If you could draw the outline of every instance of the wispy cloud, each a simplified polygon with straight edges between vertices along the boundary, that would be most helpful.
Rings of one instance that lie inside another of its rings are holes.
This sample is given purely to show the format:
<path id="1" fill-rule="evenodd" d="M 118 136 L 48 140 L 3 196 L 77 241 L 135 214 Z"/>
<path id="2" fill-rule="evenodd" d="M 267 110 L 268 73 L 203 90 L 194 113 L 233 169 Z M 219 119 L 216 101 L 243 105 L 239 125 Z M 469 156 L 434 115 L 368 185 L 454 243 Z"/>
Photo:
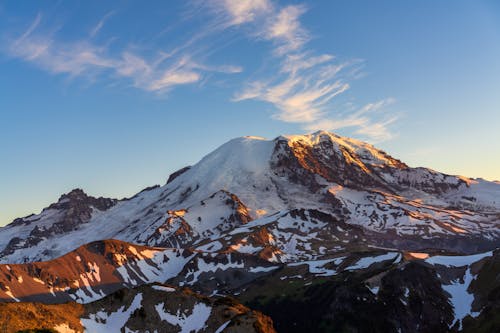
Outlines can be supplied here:
<path id="1" fill-rule="evenodd" d="M 329 54 L 325 54 L 317 56 L 311 56 L 301 53 L 303 54 L 295 54 L 287 55 L 283 63 L 282 68 L 282 72 L 286 72 L 294 74 L 301 70 L 306 70 L 317 66 L 322 64 L 327 63 L 334 59 L 334 56 Z"/>
<path id="2" fill-rule="evenodd" d="M 91 38 L 95 37 L 103 27 L 107 20 L 113 15 L 114 15 L 115 11 L 111 11 L 106 14 L 103 17 L 90 32 L 90 34 L 89 34 Z"/>
<path id="3" fill-rule="evenodd" d="M 24 33 L 23 36 L 12 43 L 8 49 L 10 55 L 17 57 L 36 64 L 42 68 L 52 73 L 63 73 L 72 75 L 72 76 L 84 74 L 90 70 L 96 70 L 113 67 L 113 63 L 111 59 L 106 58 L 103 54 L 103 49 L 83 41 L 75 42 L 66 44 L 57 42 L 52 39 L 45 36 L 32 36 Z"/>
<path id="4" fill-rule="evenodd" d="M 300 49 L 309 39 L 307 31 L 302 28 L 299 18 L 306 10 L 305 6 L 288 6 L 283 8 L 269 19 L 264 32 L 266 39 L 273 41 L 277 46 L 276 50 L 277 54 L 282 55 L 286 54 L 289 52 Z"/>
<path id="5" fill-rule="evenodd" d="M 89 38 L 69 41 L 63 41 L 57 38 L 54 33 L 49 33 L 40 28 L 42 17 L 40 12 L 27 29 L 20 37 L 8 40 L 2 50 L 11 56 L 34 64 L 50 73 L 57 74 L 65 74 L 72 77 L 83 76 L 94 77 L 98 75 L 108 75 L 108 77 L 125 78 L 129 79 L 134 87 L 157 93 L 164 93 L 177 86 L 199 82 L 206 73 L 214 72 L 230 74 L 242 72 L 242 67 L 231 65 L 206 65 L 194 60 L 192 54 L 196 52 L 189 43 L 177 47 L 170 52 L 157 51 L 155 55 L 147 57 L 127 49 L 112 52 L 107 46 L 98 45 Z M 102 28 L 105 22 L 115 12 L 109 12 L 99 22 L 90 33 L 90 37 L 95 36 Z"/>
<path id="6" fill-rule="evenodd" d="M 282 79 L 268 82 L 258 81 L 251 82 L 247 88 L 235 96 L 234 100 L 239 101 L 253 99 L 264 101 L 274 104 L 279 111 L 273 116 L 277 119 L 288 122 L 293 122 L 306 123 L 315 121 L 324 115 L 324 108 L 331 99 L 348 89 L 349 85 L 339 80 L 334 80 L 335 71 L 319 73 L 315 70 L 307 72 L 297 69 L 301 66 L 295 66 L 295 69 Z"/>
<path id="7" fill-rule="evenodd" d="M 37 28 L 40 23 L 42 18 L 42 14 L 38 12 L 35 18 L 27 30 L 21 35 L 17 41 L 18 42 L 22 41 L 26 38 Z"/>
<path id="8" fill-rule="evenodd" d="M 269 103 L 274 106 L 273 118 L 285 122 L 297 123 L 307 130 L 325 129 L 330 130 L 348 129 L 357 134 L 379 141 L 391 138 L 390 127 L 398 117 L 386 111 L 395 100 L 388 98 L 360 107 L 344 107 L 341 97 L 351 88 L 351 81 L 360 78 L 360 61 L 338 59 L 334 54 L 318 52 L 310 48 L 311 34 L 302 23 L 302 17 L 307 14 L 308 7 L 299 4 L 283 6 L 270 0 L 213 0 L 209 1 L 191 0 L 188 5 L 190 12 L 180 20 L 182 26 L 189 26 L 192 21 L 203 22 L 198 29 L 188 29 L 167 48 L 157 47 L 153 52 L 147 48 L 136 47 L 99 44 L 96 37 L 106 33 L 106 22 L 117 12 L 111 11 L 103 16 L 84 38 L 69 40 L 60 39 L 55 32 L 49 32 L 42 26 L 50 20 L 38 14 L 24 32 L 6 41 L 0 49 L 11 56 L 33 64 L 50 73 L 68 75 L 72 77 L 103 77 L 119 83 L 125 82 L 136 88 L 160 94 L 168 92 L 177 86 L 193 84 L 204 85 L 214 73 L 234 74 L 244 71 L 241 67 L 233 64 L 207 65 L 207 59 L 219 49 L 227 46 L 235 35 L 243 34 L 253 42 L 265 46 L 258 51 L 268 53 L 261 57 L 266 59 L 267 70 L 254 72 L 233 94 L 233 101 L 257 100 Z M 161 37 L 168 33 L 173 34 L 172 28 L 160 31 L 156 35 Z"/>
<path id="9" fill-rule="evenodd" d="M 257 3 L 241 2 L 241 7 L 235 8 L 233 1 L 213 1 L 227 16 L 228 26 L 241 25 L 252 25 L 249 36 L 270 42 L 273 48 L 272 52 L 278 68 L 261 78 L 247 82 L 246 87 L 235 94 L 233 101 L 256 100 L 271 103 L 277 109 L 273 118 L 286 122 L 302 123 L 305 130 L 323 129 L 336 130 L 343 128 L 352 128 L 355 133 L 379 141 L 391 139 L 389 127 L 398 117 L 382 114 L 378 111 L 393 103 L 394 99 L 385 99 L 375 103 L 371 103 L 357 110 L 341 110 L 333 107 L 332 101 L 350 88 L 348 78 L 355 79 L 354 75 L 343 72 L 352 67 L 354 61 L 338 61 L 333 54 L 317 54 L 306 46 L 311 38 L 309 32 L 303 26 L 300 19 L 308 10 L 304 5 L 292 5 L 281 7 L 274 3 L 262 0 Z"/>
<path id="10" fill-rule="evenodd" d="M 267 0 L 240 0 L 236 1 L 230 0 L 215 0 L 212 4 L 212 8 L 216 10 L 223 9 L 228 17 L 228 25 L 237 25 L 253 21 L 261 15 L 265 14 L 271 11 L 273 7 L 271 3 Z"/>
<path id="11" fill-rule="evenodd" d="M 355 133 L 361 135 L 369 137 L 375 141 L 383 141 L 391 139 L 393 136 L 388 127 L 392 123 L 397 120 L 397 116 L 392 115 L 378 114 L 377 113 L 395 102 L 394 98 L 388 98 L 372 103 L 366 105 L 358 110 L 349 112 L 348 114 L 342 114 L 334 119 L 320 119 L 305 126 L 306 129 L 311 131 L 320 130 L 329 130 L 334 131 L 343 128 L 355 128 Z"/>

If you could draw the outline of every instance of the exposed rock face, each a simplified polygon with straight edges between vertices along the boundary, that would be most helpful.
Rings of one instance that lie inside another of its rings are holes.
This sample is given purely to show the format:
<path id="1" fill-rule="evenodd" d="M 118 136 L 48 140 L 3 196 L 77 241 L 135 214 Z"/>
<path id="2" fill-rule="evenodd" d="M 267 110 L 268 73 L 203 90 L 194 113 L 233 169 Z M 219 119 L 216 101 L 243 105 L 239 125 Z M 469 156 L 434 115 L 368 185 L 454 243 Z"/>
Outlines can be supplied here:
<path id="1" fill-rule="evenodd" d="M 234 299 L 219 297 L 207 297 L 194 293 L 188 289 L 178 290 L 171 286 L 159 285 L 149 285 L 138 288 L 121 290 L 99 301 L 86 305 L 86 312 L 81 323 L 93 332 L 107 332 L 110 328 L 118 330 L 125 327 L 133 331 L 143 332 L 155 330 L 159 332 L 188 332 L 192 331 L 201 332 L 215 332 L 219 330 L 226 332 L 238 332 L 275 333 L 272 320 L 259 312 L 253 311 L 242 305 Z M 123 307 L 127 312 L 119 326 L 114 328 L 109 326 L 107 322 L 115 313 L 123 313 Z"/>
<path id="2" fill-rule="evenodd" d="M 63 195 L 59 198 L 58 202 L 54 204 L 49 206 L 48 208 L 63 209 L 69 209 L 71 208 L 76 210 L 81 209 L 82 211 L 89 206 L 91 206 L 103 211 L 109 208 L 115 204 L 117 200 L 102 197 L 96 198 L 89 196 L 81 189 L 74 189 L 68 193 Z"/>
<path id="3" fill-rule="evenodd" d="M 75 189 L 67 193 L 62 195 L 57 202 L 52 204 L 43 210 L 42 213 L 49 210 L 63 211 L 63 215 L 61 221 L 54 223 L 53 227 L 55 231 L 68 231 L 79 222 L 80 223 L 85 223 L 91 218 L 92 208 L 104 211 L 116 204 L 117 200 L 102 197 L 96 198 L 89 196 L 81 189 Z M 10 225 L 30 225 L 39 220 L 33 215 L 23 218 L 16 218 Z"/>
<path id="4" fill-rule="evenodd" d="M 146 243 L 151 246 L 174 247 L 179 248 L 192 246 L 194 243 L 202 241 L 207 238 L 212 238 L 223 233 L 245 224 L 252 220 L 247 208 L 237 196 L 227 191 L 221 190 L 196 204 L 185 209 L 167 211 L 167 216 L 164 223 L 158 225 L 152 234 L 146 239 Z"/>
<path id="5" fill-rule="evenodd" d="M 0 326 L 7 332 L 14 332 L 27 329 L 53 329 L 66 332 L 81 332 L 85 331 L 95 333 L 119 332 L 125 330 L 139 332 L 187 332 L 193 330 L 200 332 L 216 332 L 219 328 L 225 332 L 274 333 L 272 320 L 258 311 L 254 311 L 244 306 L 234 299 L 221 297 L 205 297 L 186 289 L 179 290 L 171 286 L 154 284 L 132 289 L 122 289 L 98 301 L 84 305 L 72 302 L 64 304 L 50 305 L 35 303 L 0 303 Z"/>
<path id="6" fill-rule="evenodd" d="M 26 330 L 45 329 L 47 330 L 52 329 L 58 332 L 77 333 L 83 332 L 83 326 L 81 325 L 80 318 L 84 313 L 84 306 L 80 304 L 71 302 L 73 303 L 61 304 L 25 303 L 0 303 L 0 329 L 4 332 L 17 332 Z"/>
<path id="7" fill-rule="evenodd" d="M 327 181 L 358 189 L 378 187 L 387 189 L 387 185 L 374 174 L 375 168 L 369 164 L 365 164 L 347 144 L 343 145 L 331 140 L 329 136 L 319 137 L 317 142 L 311 143 L 310 141 L 279 138 L 276 145 L 274 168 L 286 174 L 290 175 L 290 181 L 297 181 L 306 186 L 317 184 L 310 189 L 314 191 L 320 186 L 314 179 L 317 174 Z M 407 168 L 407 166 L 391 158 L 387 158 L 390 167 Z"/>
<path id="8" fill-rule="evenodd" d="M 79 224 L 88 222 L 90 219 L 94 209 L 104 211 L 116 204 L 117 200 L 102 197 L 96 198 L 87 195 L 80 189 L 75 189 L 68 193 L 61 196 L 57 203 L 50 205 L 47 209 L 53 209 L 65 212 L 64 213 L 62 220 L 53 224 L 51 227 L 40 232 L 37 236 L 45 236 L 51 233 L 55 234 L 67 232 L 75 229 Z"/>
<path id="9" fill-rule="evenodd" d="M 359 190 L 376 189 L 387 191 L 391 193 L 398 193 L 405 189 L 414 189 L 431 194 L 439 195 L 467 184 L 466 180 L 459 177 L 446 175 L 426 168 L 411 168 L 402 162 L 377 149 L 371 145 L 352 139 L 344 138 L 331 133 L 319 132 L 313 135 L 305 136 L 279 137 L 276 141 L 273 159 L 273 166 L 277 173 L 288 175 L 291 182 L 298 182 L 314 190 L 321 187 L 313 175 L 318 175 L 328 182 Z"/>
<path id="10" fill-rule="evenodd" d="M 13 221 L 9 226 L 12 227 L 19 227 L 25 230 L 31 230 L 26 238 L 13 237 L 0 253 L 0 257 L 14 253 L 17 249 L 35 246 L 45 239 L 57 235 L 68 233 L 78 229 L 83 224 L 89 222 L 94 212 L 107 210 L 116 204 L 117 200 L 102 197 L 96 198 L 88 195 L 80 189 L 75 189 L 70 192 L 61 196 L 57 203 L 52 204 L 43 210 L 40 216 L 32 215 L 25 218 L 19 218 Z M 50 216 L 50 223 L 44 223 L 44 216 Z"/>
<path id="11" fill-rule="evenodd" d="M 191 166 L 187 166 L 178 170 L 173 173 L 168 177 L 167 184 L 173 181 L 173 180 L 187 171 L 191 168 Z"/>
<path id="12" fill-rule="evenodd" d="M 177 275 L 191 255 L 187 250 L 165 249 L 150 248 L 113 240 L 107 240 L 90 243 L 52 261 L 21 264 L 14 264 L 0 265 L 0 300 L 4 302 L 13 302 L 18 301 L 31 302 L 60 303 L 70 301 L 85 303 L 98 299 L 119 289 L 156 281 L 164 281 Z"/>
<path id="13" fill-rule="evenodd" d="M 432 257 L 428 260 L 411 259 L 399 261 L 380 261 L 361 268 L 360 261 L 351 266 L 357 269 L 337 272 L 330 277 L 323 277 L 310 280 L 306 272 L 298 266 L 290 267 L 251 285 L 241 297 L 246 305 L 262 311 L 272 317 L 277 331 L 292 332 L 314 331 L 319 332 L 455 332 L 459 331 L 472 332 L 480 331 L 489 332 L 497 331 L 500 326 L 498 319 L 498 306 L 495 289 L 500 285 L 498 280 L 484 289 L 484 295 L 488 295 L 489 300 L 481 303 L 479 294 L 473 291 L 474 286 L 468 278 L 466 271 L 470 267 L 478 269 L 474 281 L 492 277 L 488 273 L 498 260 L 499 252 L 472 262 L 470 258 L 438 256 Z M 474 312 L 474 304 L 483 309 L 480 314 Z M 454 276 L 454 280 L 450 280 L 449 276 Z"/>

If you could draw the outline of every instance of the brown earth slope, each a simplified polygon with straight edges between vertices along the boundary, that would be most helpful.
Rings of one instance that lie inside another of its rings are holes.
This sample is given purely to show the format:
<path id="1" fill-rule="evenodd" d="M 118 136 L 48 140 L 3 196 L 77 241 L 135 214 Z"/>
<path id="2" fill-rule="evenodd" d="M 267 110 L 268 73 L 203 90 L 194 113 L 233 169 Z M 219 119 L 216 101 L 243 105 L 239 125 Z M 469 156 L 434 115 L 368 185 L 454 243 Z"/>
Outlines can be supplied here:
<path id="1" fill-rule="evenodd" d="M 132 289 L 122 289 L 98 301 L 83 305 L 72 302 L 64 304 L 50 305 L 38 303 L 0 303 L 0 332 L 17 332 L 22 330 L 51 329 L 62 332 L 81 332 L 85 329 L 94 333 L 120 331 L 126 329 L 138 332 L 180 332 L 184 326 L 199 321 L 201 329 L 197 332 L 214 332 L 220 329 L 225 332 L 275 333 L 272 320 L 258 311 L 254 311 L 244 306 L 234 299 L 225 297 L 207 297 L 197 294 L 186 288 L 182 289 L 177 289 L 170 286 L 156 284 L 146 285 Z M 199 319 L 195 314 L 197 306 L 209 309 L 209 315 L 205 318 Z M 118 324 L 112 318 L 114 314 L 119 314 L 124 320 Z"/>

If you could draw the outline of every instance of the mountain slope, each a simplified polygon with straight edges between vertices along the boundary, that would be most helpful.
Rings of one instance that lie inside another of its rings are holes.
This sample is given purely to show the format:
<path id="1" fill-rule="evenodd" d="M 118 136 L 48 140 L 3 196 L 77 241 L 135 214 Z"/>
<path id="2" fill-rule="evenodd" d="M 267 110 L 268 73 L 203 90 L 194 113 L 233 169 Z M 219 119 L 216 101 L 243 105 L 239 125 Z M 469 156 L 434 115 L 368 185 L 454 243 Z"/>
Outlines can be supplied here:
<path id="1" fill-rule="evenodd" d="M 101 300 L 84 305 L 72 302 L 64 304 L 51 305 L 35 303 L 8 303 L 0 304 L 0 321 L 5 332 L 14 332 L 31 329 L 54 329 L 60 332 L 74 333 L 83 331 L 95 333 L 104 332 L 134 331 L 139 332 L 188 332 L 192 330 L 199 332 L 214 332 L 218 330 L 226 332 L 242 332 L 271 333 L 275 332 L 270 318 L 256 311 L 251 310 L 233 299 L 220 297 L 205 297 L 194 293 L 188 289 L 180 289 L 170 286 L 155 284 L 132 289 L 121 289 Z"/>
<path id="2" fill-rule="evenodd" d="M 277 331 L 290 332 L 302 332 L 307 331 L 328 332 L 477 332 L 479 327 L 484 332 L 496 332 L 500 328 L 497 295 L 500 285 L 497 278 L 500 253 L 496 251 L 472 256 L 432 256 L 422 260 L 429 254 L 421 253 L 405 253 L 404 257 L 392 261 L 386 257 L 377 257 L 384 259 L 368 260 L 363 258 L 346 268 L 343 264 L 328 267 L 327 274 L 318 274 L 329 263 L 309 263 L 274 272 L 270 275 L 253 283 L 240 297 L 244 303 L 269 315 L 273 318 Z M 313 278 L 307 272 L 315 270 L 317 276 Z M 488 279 L 489 283 L 483 284 Z"/>
<path id="3" fill-rule="evenodd" d="M 0 265 L 0 301 L 37 301 L 47 303 L 60 303 L 70 301 L 86 303 L 99 299 L 123 287 L 131 287 L 150 282 L 163 282 L 177 275 L 194 254 L 186 250 L 155 248 L 146 247 L 113 240 L 107 240 L 90 243 L 51 261 L 20 264 L 8 264 Z"/>
<path id="4" fill-rule="evenodd" d="M 88 242 L 110 238 L 153 246 L 190 246 L 204 238 L 216 238 L 224 231 L 245 223 L 296 209 L 315 209 L 347 223 L 359 225 L 366 230 L 392 236 L 378 243 L 403 249 L 417 249 L 421 247 L 438 247 L 473 252 L 497 247 L 499 243 L 500 183 L 447 175 L 423 168 L 411 168 L 370 145 L 326 132 L 318 132 L 307 136 L 282 136 L 272 140 L 250 137 L 231 140 L 205 157 L 197 164 L 176 174 L 167 184 L 146 189 L 129 199 L 121 200 L 100 199 L 103 205 L 87 204 L 83 218 L 71 208 L 63 207 L 75 191 L 68 194 L 40 214 L 17 220 L 0 229 L 1 263 L 17 263 L 52 259 Z"/>
<path id="5" fill-rule="evenodd" d="M 182 310 L 185 305 L 194 311 L 194 304 L 190 301 L 186 304 L 174 297 L 169 299 L 169 306 L 147 284 L 153 282 L 165 282 L 178 286 L 189 286 L 205 294 L 234 295 L 250 307 L 271 315 L 279 331 L 300 332 L 309 329 L 316 331 L 326 330 L 363 329 L 373 324 L 373 331 L 388 332 L 392 331 L 417 332 L 420 325 L 424 331 L 455 331 L 462 328 L 483 326 L 498 310 L 495 294 L 499 287 L 497 279 L 500 254 L 497 250 L 468 256 L 446 255 L 435 253 L 399 252 L 375 249 L 358 252 L 351 250 L 340 256 L 317 260 L 300 260 L 284 263 L 260 261 L 252 255 L 196 252 L 192 255 L 167 256 L 179 250 L 141 247 L 117 241 L 107 241 L 90 244 L 51 262 L 1 265 L 0 294 L 4 301 L 36 301 L 46 303 L 63 303 L 73 300 L 85 304 L 85 316 L 77 305 L 63 305 L 82 318 L 82 324 L 92 331 L 109 331 L 119 317 L 121 327 L 127 323 L 130 329 L 144 331 L 163 318 L 175 326 L 187 324 L 190 314 Z M 116 291 L 124 287 L 141 287 L 132 291 Z M 171 288 L 152 287 L 160 291 L 171 292 Z M 156 308 L 157 315 L 149 316 L 151 306 Z M 157 307 L 163 303 L 165 311 Z M 2 307 L 6 310 L 19 307 Z M 58 312 L 57 307 L 50 311 Z"/>

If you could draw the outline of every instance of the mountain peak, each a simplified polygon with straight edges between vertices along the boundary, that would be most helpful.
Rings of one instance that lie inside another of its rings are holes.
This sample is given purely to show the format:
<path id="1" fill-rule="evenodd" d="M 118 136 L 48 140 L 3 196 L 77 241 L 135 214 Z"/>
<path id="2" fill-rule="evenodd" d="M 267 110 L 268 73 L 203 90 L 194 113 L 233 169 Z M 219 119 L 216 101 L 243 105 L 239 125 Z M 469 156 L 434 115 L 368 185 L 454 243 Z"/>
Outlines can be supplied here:
<path id="1" fill-rule="evenodd" d="M 317 131 L 312 133 L 304 134 L 293 134 L 289 135 L 285 134 L 280 136 L 288 140 L 297 141 L 309 141 L 311 142 L 318 141 L 325 138 L 340 138 L 342 137 L 332 132 L 329 132 L 325 130 L 319 130 Z"/>
<path id="2" fill-rule="evenodd" d="M 59 202 L 67 200 L 77 200 L 86 199 L 90 197 L 90 196 L 85 193 L 82 188 L 75 188 L 69 192 L 61 195 L 58 201 Z"/>
<path id="3" fill-rule="evenodd" d="M 103 197 L 96 198 L 87 194 L 80 188 L 75 188 L 69 192 L 61 195 L 57 202 L 49 206 L 48 208 L 60 209 L 64 209 L 77 206 L 93 206 L 101 210 L 104 210 L 112 206 L 116 203 L 116 199 L 105 198 Z"/>
<path id="4" fill-rule="evenodd" d="M 287 142 L 289 147 L 298 155 L 311 155 L 315 159 L 330 159 L 335 157 L 344 161 L 346 165 L 353 165 L 360 168 L 367 173 L 371 173 L 371 168 L 388 168 L 405 169 L 409 167 L 399 160 L 392 157 L 385 152 L 368 143 L 358 140 L 342 136 L 322 130 L 310 134 L 300 135 L 286 135 L 279 137 Z"/>
<path id="5" fill-rule="evenodd" d="M 249 161 L 257 159 L 261 162 L 269 162 L 262 159 L 266 157 L 270 157 L 270 154 L 262 154 L 263 149 L 269 152 L 269 148 L 279 144 L 280 141 L 285 141 L 291 149 L 297 153 L 305 148 L 316 151 L 324 150 L 324 154 L 331 155 L 336 154 L 340 157 L 346 159 L 346 162 L 356 164 L 367 172 L 365 164 L 374 167 L 390 167 L 402 169 L 409 168 L 406 164 L 368 143 L 355 139 L 343 136 L 324 130 L 320 130 L 313 133 L 307 134 L 294 134 L 290 135 L 284 134 L 279 136 L 272 140 L 257 136 L 246 136 L 233 139 L 227 142 L 206 157 L 212 157 L 217 153 L 220 157 L 222 152 L 228 160 L 233 160 L 244 161 L 245 166 L 256 166 L 256 163 Z M 263 148 L 268 146 L 268 150 Z"/>

